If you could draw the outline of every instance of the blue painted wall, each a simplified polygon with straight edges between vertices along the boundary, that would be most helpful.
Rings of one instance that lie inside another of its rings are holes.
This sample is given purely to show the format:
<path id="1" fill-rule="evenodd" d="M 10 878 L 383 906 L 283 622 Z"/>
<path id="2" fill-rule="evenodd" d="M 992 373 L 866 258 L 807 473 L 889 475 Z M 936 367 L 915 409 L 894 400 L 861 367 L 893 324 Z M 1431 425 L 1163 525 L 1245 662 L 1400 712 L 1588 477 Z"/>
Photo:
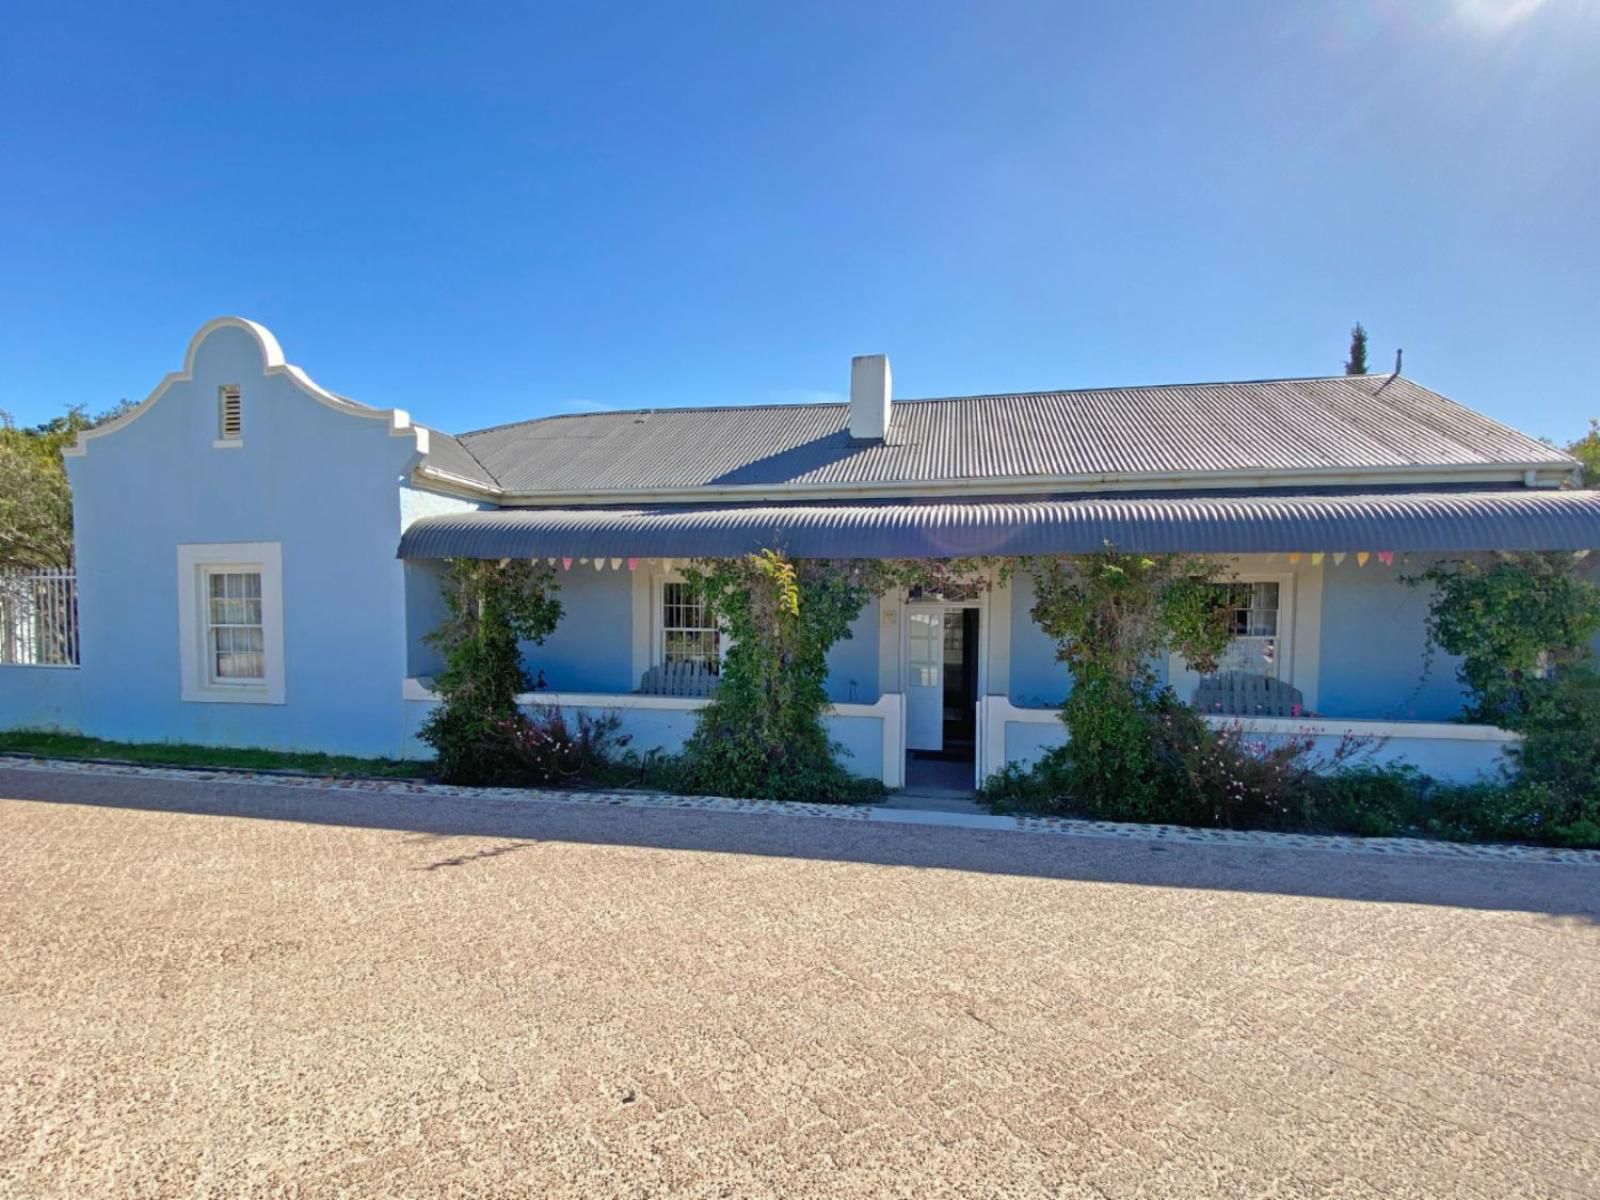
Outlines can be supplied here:
<path id="1" fill-rule="evenodd" d="M 1318 710 L 1319 714 L 1338 717 L 1404 720 L 1449 720 L 1460 714 L 1465 698 L 1454 677 L 1457 660 L 1440 652 L 1424 677 L 1428 591 L 1404 585 L 1399 568 L 1370 563 L 1362 569 L 1352 557 L 1339 567 L 1328 561 L 1323 570 Z M 1055 645 L 1028 616 L 1035 599 L 1032 579 L 1020 573 L 1011 585 L 1012 621 L 1010 699 L 1022 707 L 1055 707 L 1066 697 L 1072 683 L 1069 671 L 1055 659 Z M 1402 568 L 1413 573 L 1425 569 L 1428 560 L 1413 560 Z M 1159 678 L 1166 678 L 1165 660 L 1153 664 Z"/>
<path id="2" fill-rule="evenodd" d="M 1033 579 L 1025 573 L 1017 572 L 1006 591 L 995 593 L 994 602 L 1005 603 L 1008 596 L 1011 607 L 1011 653 L 1009 697 L 1014 704 L 1025 707 L 1056 707 L 1064 700 L 1071 688 L 1071 675 L 1066 666 L 1056 658 L 1057 646 L 1031 618 L 1030 611 L 1035 601 Z"/>
<path id="3" fill-rule="evenodd" d="M 633 578 L 627 570 L 594 570 L 592 565 L 577 563 L 569 570 L 556 569 L 563 615 L 555 631 L 540 645 L 523 643 L 523 659 L 531 675 L 543 672 L 547 688 L 554 691 L 625 693 L 636 690 L 639 680 L 632 678 Z"/>
<path id="4" fill-rule="evenodd" d="M 267 374 L 258 341 L 245 329 L 222 326 L 196 347 L 190 381 L 178 381 L 128 425 L 87 442 L 87 455 L 66 459 L 74 491 L 82 632 L 82 726 L 91 735 L 117 738 L 397 754 L 406 740 L 399 688 L 408 661 L 405 569 L 395 556 L 402 518 L 400 482 L 417 455 L 414 433 L 392 436 L 388 420 L 336 411 L 304 393 L 286 373 Z M 180 543 L 277 542 L 282 545 L 286 704 L 185 703 L 180 697 L 177 548 Z M 216 449 L 218 387 L 226 383 L 242 386 L 245 443 L 240 449 Z"/>
<path id="5" fill-rule="evenodd" d="M 1451 720 L 1461 713 L 1465 697 L 1455 678 L 1457 660 L 1440 651 L 1425 678 L 1424 669 L 1429 589 L 1409 587 L 1400 581 L 1401 569 L 1376 565 L 1358 567 L 1353 557 L 1340 566 L 1325 566 L 1322 615 L 1319 714 L 1327 716 L 1403 720 Z M 1427 566 L 1426 560 L 1407 562 L 1404 570 L 1418 573 Z"/>
<path id="6" fill-rule="evenodd" d="M 75 668 L 0 664 L 0 729 L 11 728 L 47 729 L 74 732 L 81 732 L 81 704 L 82 672 Z"/>
<path id="7" fill-rule="evenodd" d="M 879 669 L 880 605 L 875 597 L 865 607 L 851 627 L 849 635 L 834 645 L 827 655 L 828 676 L 826 686 L 829 699 L 836 703 L 874 703 L 880 696 Z"/>

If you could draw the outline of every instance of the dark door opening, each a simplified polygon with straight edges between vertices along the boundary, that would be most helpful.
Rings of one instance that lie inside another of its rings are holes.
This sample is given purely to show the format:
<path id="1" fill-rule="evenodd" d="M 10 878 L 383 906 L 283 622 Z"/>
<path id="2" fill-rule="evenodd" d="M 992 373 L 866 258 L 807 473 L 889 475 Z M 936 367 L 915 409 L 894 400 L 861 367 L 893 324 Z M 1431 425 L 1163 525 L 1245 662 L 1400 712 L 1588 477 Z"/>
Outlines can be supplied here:
<path id="1" fill-rule="evenodd" d="M 944 703 L 943 739 L 945 757 L 971 762 L 975 756 L 975 724 L 978 681 L 978 636 L 979 610 L 970 608 L 947 610 L 944 615 L 944 662 L 943 681 Z"/>

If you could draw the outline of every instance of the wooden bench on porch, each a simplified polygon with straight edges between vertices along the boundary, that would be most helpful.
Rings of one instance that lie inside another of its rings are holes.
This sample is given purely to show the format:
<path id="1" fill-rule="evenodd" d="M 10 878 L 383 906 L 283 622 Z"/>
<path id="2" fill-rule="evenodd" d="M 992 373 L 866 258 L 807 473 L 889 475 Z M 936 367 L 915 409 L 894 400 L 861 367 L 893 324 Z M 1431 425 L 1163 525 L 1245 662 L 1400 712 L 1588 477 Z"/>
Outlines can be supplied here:
<path id="1" fill-rule="evenodd" d="M 711 696 L 719 681 L 719 676 L 707 669 L 705 664 L 691 660 L 658 665 L 647 670 L 641 678 L 638 693 L 649 695 L 700 698 Z"/>

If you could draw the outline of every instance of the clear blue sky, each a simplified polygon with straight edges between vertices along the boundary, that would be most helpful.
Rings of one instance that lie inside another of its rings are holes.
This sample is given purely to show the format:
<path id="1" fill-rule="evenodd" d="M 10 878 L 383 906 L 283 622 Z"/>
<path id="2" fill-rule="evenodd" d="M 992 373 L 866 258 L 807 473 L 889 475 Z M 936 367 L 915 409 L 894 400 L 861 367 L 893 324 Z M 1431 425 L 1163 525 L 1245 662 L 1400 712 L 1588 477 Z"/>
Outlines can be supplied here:
<path id="1" fill-rule="evenodd" d="M 265 322 L 295 361 L 330 388 L 452 431 L 581 408 L 799 400 L 844 391 L 851 353 L 889 352 L 900 396 L 1338 372 L 1355 318 L 1371 330 L 1375 367 L 1404 345 L 1408 375 L 1536 434 L 1574 437 L 1600 402 L 1600 0 L 1411 0 L 830 4 L 97 4 L 12 0 L 0 31 L 0 405 L 25 421 L 147 394 L 206 318 L 232 312 Z"/>

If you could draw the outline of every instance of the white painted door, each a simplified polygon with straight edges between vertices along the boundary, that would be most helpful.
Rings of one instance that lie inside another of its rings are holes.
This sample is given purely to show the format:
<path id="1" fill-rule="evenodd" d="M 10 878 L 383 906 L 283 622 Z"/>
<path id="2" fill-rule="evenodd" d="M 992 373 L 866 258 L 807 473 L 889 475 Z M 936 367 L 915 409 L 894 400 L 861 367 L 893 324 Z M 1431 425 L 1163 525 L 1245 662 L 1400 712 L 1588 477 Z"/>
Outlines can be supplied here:
<path id="1" fill-rule="evenodd" d="M 944 610 L 940 608 L 920 608 L 908 606 L 906 610 L 907 627 L 906 690 L 906 745 L 908 749 L 939 751 L 943 748 L 944 693 Z"/>

